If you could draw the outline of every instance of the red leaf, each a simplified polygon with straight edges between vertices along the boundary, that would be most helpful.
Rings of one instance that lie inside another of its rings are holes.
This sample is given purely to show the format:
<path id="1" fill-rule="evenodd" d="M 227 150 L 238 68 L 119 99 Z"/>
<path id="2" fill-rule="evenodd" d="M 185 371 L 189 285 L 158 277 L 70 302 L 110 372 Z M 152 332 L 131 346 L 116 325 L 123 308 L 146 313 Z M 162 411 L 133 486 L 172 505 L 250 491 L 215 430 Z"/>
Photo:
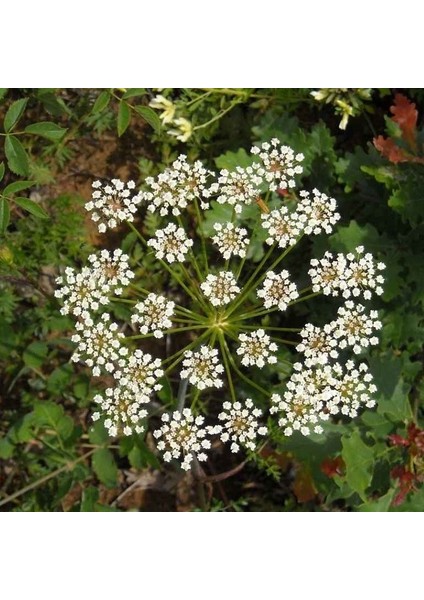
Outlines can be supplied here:
<path id="1" fill-rule="evenodd" d="M 390 107 L 390 110 L 394 116 L 393 116 L 392 120 L 400 126 L 404 139 L 415 152 L 416 148 L 416 127 L 418 115 L 418 112 L 415 104 L 402 94 L 399 93 L 395 95 L 394 105 Z"/>
<path id="2" fill-rule="evenodd" d="M 327 458 L 321 463 L 320 468 L 323 473 L 328 477 L 333 477 L 336 475 L 342 475 L 345 465 L 343 460 L 340 456 L 335 458 Z"/>
<path id="3" fill-rule="evenodd" d="M 376 149 L 386 158 L 391 162 L 395 164 L 402 162 L 407 162 L 409 159 L 403 150 L 396 145 L 394 141 L 390 138 L 385 138 L 381 135 L 373 139 L 373 143 Z"/>
<path id="4" fill-rule="evenodd" d="M 404 438 L 401 436 L 397 434 L 393 434 L 388 436 L 389 441 L 394 445 L 397 446 L 409 446 L 410 442 L 409 439 Z"/>

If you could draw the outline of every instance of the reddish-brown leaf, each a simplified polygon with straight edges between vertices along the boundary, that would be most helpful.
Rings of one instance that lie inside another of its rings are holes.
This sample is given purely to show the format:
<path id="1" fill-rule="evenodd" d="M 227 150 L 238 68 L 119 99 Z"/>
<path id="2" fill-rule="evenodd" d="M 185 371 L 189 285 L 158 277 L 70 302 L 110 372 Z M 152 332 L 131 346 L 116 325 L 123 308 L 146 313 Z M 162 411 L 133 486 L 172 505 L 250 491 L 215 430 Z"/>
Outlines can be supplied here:
<path id="1" fill-rule="evenodd" d="M 393 434 L 388 436 L 388 438 L 392 445 L 399 446 L 409 446 L 410 443 L 409 440 L 397 434 Z"/>
<path id="2" fill-rule="evenodd" d="M 376 149 L 386 158 L 391 162 L 395 164 L 402 162 L 407 162 L 409 159 L 406 153 L 399 147 L 395 143 L 391 138 L 385 138 L 380 135 L 373 139 L 373 143 Z"/>
<path id="3" fill-rule="evenodd" d="M 293 484 L 293 491 L 297 499 L 300 503 L 308 502 L 314 500 L 317 493 L 314 483 L 310 473 L 309 469 L 303 465 L 299 465 L 295 477 Z"/>
<path id="4" fill-rule="evenodd" d="M 394 105 L 389 108 L 394 116 L 393 116 L 392 120 L 398 124 L 402 131 L 403 138 L 414 151 L 416 150 L 416 128 L 418 113 L 415 103 L 412 103 L 407 97 L 399 93 L 395 95 Z"/>
<path id="5" fill-rule="evenodd" d="M 333 477 L 337 475 L 342 475 L 345 467 L 344 460 L 340 456 L 335 458 L 327 458 L 321 463 L 320 468 L 323 473 L 329 477 Z"/>

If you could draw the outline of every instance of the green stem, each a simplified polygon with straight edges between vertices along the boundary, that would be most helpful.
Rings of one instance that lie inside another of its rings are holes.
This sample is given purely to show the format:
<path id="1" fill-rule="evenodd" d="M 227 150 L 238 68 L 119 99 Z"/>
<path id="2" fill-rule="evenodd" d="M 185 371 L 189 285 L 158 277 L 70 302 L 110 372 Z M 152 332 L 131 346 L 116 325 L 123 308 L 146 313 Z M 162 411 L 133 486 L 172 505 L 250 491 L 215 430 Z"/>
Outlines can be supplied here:
<path id="1" fill-rule="evenodd" d="M 197 198 L 195 198 L 194 203 L 196 215 L 198 232 L 201 240 L 202 252 L 203 257 L 204 261 L 205 272 L 208 273 L 209 271 L 207 254 L 205 238 L 201 227 L 202 221 L 199 204 Z"/>
<path id="2" fill-rule="evenodd" d="M 234 403 L 236 400 L 236 396 L 234 387 L 232 379 L 230 367 L 227 354 L 227 350 L 224 337 L 222 333 L 223 332 L 219 332 L 218 336 L 225 368 L 227 374 L 227 378 L 229 386 L 231 397 Z"/>
<path id="3" fill-rule="evenodd" d="M 320 292 L 316 292 L 303 297 L 301 297 L 289 303 L 288 306 L 289 307 L 300 302 L 304 301 L 322 294 L 321 290 Z"/>
<path id="4" fill-rule="evenodd" d="M 227 113 L 231 110 L 238 104 L 242 101 L 239 99 L 235 99 L 230 105 L 230 106 L 223 110 L 208 121 L 200 125 L 194 127 L 192 131 L 196 131 L 204 128 L 208 126 L 214 122 L 220 119 Z"/>
<path id="5" fill-rule="evenodd" d="M 208 329 L 209 327 L 208 325 L 205 325 L 201 326 L 180 327 L 169 329 L 162 332 L 164 334 L 170 334 L 177 333 L 185 331 L 189 331 L 203 329 Z M 144 339 L 152 337 L 154 337 L 154 333 L 149 333 L 149 334 L 130 336 L 125 337 L 126 340 L 130 339 L 134 340 L 135 339 Z"/>
<path id="6" fill-rule="evenodd" d="M 252 387 L 253 387 L 259 391 L 264 395 L 269 396 L 269 392 L 268 392 L 263 388 L 254 382 L 249 378 L 242 373 L 238 368 L 231 354 L 225 339 L 224 337 L 223 341 L 226 352 L 229 359 L 232 367 L 239 376 L 241 378 Z"/>
<path id="7" fill-rule="evenodd" d="M 265 325 L 260 325 L 259 328 L 266 330 L 272 331 L 293 332 L 297 333 L 301 331 L 301 328 L 291 328 L 277 327 L 273 327 Z M 242 329 L 253 330 L 257 330 L 258 326 L 256 325 L 240 325 L 239 328 Z"/>

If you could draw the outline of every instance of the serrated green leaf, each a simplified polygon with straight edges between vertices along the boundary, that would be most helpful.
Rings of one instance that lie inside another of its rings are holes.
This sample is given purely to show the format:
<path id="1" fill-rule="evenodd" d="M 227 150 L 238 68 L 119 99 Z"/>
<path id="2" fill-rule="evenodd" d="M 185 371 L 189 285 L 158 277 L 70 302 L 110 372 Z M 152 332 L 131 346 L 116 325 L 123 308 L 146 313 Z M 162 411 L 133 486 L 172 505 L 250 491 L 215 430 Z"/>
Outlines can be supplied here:
<path id="1" fill-rule="evenodd" d="M 231 172 L 235 170 L 237 166 L 243 167 L 244 168 L 250 166 L 254 162 L 254 158 L 250 155 L 241 147 L 237 152 L 228 151 L 215 159 L 215 163 L 217 167 L 221 169 L 225 169 Z"/>
<path id="2" fill-rule="evenodd" d="M 129 107 L 127 103 L 122 100 L 119 105 L 118 111 L 117 124 L 118 136 L 121 137 L 128 127 L 130 123 L 131 117 L 131 112 Z"/>
<path id="3" fill-rule="evenodd" d="M 15 203 L 26 211 L 39 218 L 46 219 L 50 218 L 45 211 L 41 206 L 32 200 L 22 197 L 18 197 L 13 200 Z"/>
<path id="4" fill-rule="evenodd" d="M 353 492 L 357 492 L 363 501 L 366 502 L 366 498 L 365 491 L 371 483 L 373 471 L 374 455 L 372 448 L 366 445 L 363 441 L 358 431 L 356 430 L 349 434 L 344 434 L 341 439 L 342 443 L 342 455 L 346 468 L 346 480 Z"/>
<path id="5" fill-rule="evenodd" d="M 101 112 L 106 109 L 109 104 L 111 97 L 110 92 L 105 90 L 100 93 L 98 97 L 97 97 L 92 109 L 92 114 L 96 114 Z"/>
<path id="6" fill-rule="evenodd" d="M 157 132 L 160 132 L 161 128 L 161 122 L 156 112 L 150 108 L 145 106 L 139 106 L 134 106 L 134 110 Z"/>
<path id="7" fill-rule="evenodd" d="M 96 421 L 93 425 L 89 430 L 88 434 L 90 443 L 95 445 L 99 445 L 107 443 L 110 439 L 107 430 L 106 430 L 102 421 Z"/>
<path id="8" fill-rule="evenodd" d="M 26 366 L 37 369 L 42 365 L 47 355 L 48 351 L 48 346 L 44 342 L 36 341 L 30 344 L 26 349 L 23 354 L 23 360 Z"/>
<path id="9" fill-rule="evenodd" d="M 26 176 L 28 174 L 29 166 L 28 157 L 26 152 L 20 141 L 15 136 L 7 135 L 5 143 L 5 153 L 8 163 L 8 165 L 11 171 L 18 175 Z"/>
<path id="10" fill-rule="evenodd" d="M 46 389 L 50 392 L 54 393 L 59 394 L 65 389 L 71 378 L 73 374 L 73 370 L 72 365 L 66 364 L 59 367 L 55 368 L 49 376 L 47 382 Z"/>
<path id="11" fill-rule="evenodd" d="M 400 377 L 394 390 L 392 396 L 387 399 L 383 398 L 378 399 L 377 406 L 377 412 L 382 415 L 386 415 L 395 422 L 399 421 L 403 422 L 412 419 L 412 412 L 410 403 L 408 398 L 408 394 L 410 387 L 409 385 L 405 384 L 402 377 Z"/>
<path id="12" fill-rule="evenodd" d="M 3 192 L 4 197 L 5 196 L 10 196 L 10 195 L 24 190 L 27 189 L 35 184 L 35 182 L 31 181 L 18 181 L 7 185 Z"/>
<path id="13" fill-rule="evenodd" d="M 122 97 L 123 99 L 127 99 L 138 96 L 142 96 L 146 94 L 146 89 L 144 88 L 130 88 L 132 89 L 128 89 Z"/>
<path id="14" fill-rule="evenodd" d="M 0 233 L 4 233 L 6 230 L 8 226 L 10 219 L 10 209 L 8 200 L 4 199 L 5 198 L 0 198 Z"/>
<path id="15" fill-rule="evenodd" d="M 71 435 L 74 429 L 74 423 L 72 418 L 64 413 L 63 407 L 53 402 L 46 401 L 36 403 L 33 413 L 34 417 L 34 425 L 41 427 L 45 427 L 53 429 L 60 438 L 65 439 Z"/>
<path id="16" fill-rule="evenodd" d="M 98 478 L 106 487 L 113 488 L 117 483 L 118 470 L 112 452 L 105 448 L 100 448 L 93 453 L 92 460 L 92 466 L 94 471 Z"/>
<path id="17" fill-rule="evenodd" d="M 68 130 L 52 122 L 46 121 L 43 122 L 35 123 L 30 125 L 25 128 L 25 132 L 43 137 L 51 141 L 57 141 L 61 140 Z"/>
<path id="18" fill-rule="evenodd" d="M 1 182 L 4 176 L 5 170 L 5 166 L 3 162 L 1 162 L 0 165 L 0 182 Z"/>
<path id="19" fill-rule="evenodd" d="M 6 133 L 10 132 L 17 123 L 22 115 L 25 108 L 28 100 L 27 98 L 17 100 L 12 103 L 8 109 L 4 119 L 4 129 Z"/>

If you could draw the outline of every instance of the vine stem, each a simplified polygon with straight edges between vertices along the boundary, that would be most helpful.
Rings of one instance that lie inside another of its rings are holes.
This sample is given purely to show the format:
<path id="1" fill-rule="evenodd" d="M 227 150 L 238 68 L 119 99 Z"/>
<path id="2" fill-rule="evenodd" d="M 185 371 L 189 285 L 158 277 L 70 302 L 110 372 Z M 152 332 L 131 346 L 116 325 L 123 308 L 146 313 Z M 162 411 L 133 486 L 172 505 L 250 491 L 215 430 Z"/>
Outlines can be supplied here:
<path id="1" fill-rule="evenodd" d="M 26 493 L 34 489 L 65 471 L 72 469 L 75 465 L 84 460 L 94 453 L 96 449 L 92 449 L 77 459 L 68 463 L 45 476 L 28 485 L 14 493 L 8 496 L 4 499 L 0 501 L 0 507 L 8 503 Z"/>

